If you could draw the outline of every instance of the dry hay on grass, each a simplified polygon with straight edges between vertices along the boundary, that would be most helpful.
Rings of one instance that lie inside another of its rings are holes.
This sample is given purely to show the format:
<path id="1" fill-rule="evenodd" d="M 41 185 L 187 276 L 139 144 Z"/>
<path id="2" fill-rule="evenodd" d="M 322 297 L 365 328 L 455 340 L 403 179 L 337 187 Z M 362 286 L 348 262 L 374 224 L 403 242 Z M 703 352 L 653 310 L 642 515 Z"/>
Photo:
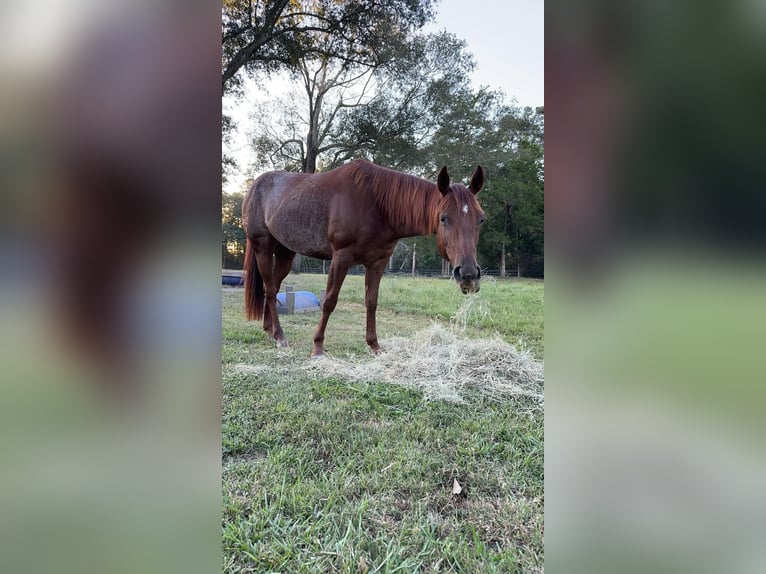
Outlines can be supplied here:
<path id="1" fill-rule="evenodd" d="M 226 372 L 236 375 L 260 375 L 270 370 L 269 365 L 256 365 L 240 363 L 229 366 Z"/>
<path id="2" fill-rule="evenodd" d="M 396 337 L 381 342 L 384 352 L 374 357 L 361 357 L 341 359 L 327 357 L 309 362 L 305 368 L 317 376 L 334 375 L 356 381 L 390 383 L 421 390 L 426 398 L 461 402 L 465 391 L 470 388 L 494 400 L 513 400 L 520 408 L 531 411 L 542 410 L 544 381 L 543 364 L 535 359 L 528 350 L 520 350 L 497 337 L 478 339 L 465 337 L 465 327 L 477 316 L 489 316 L 489 307 L 485 300 L 473 296 L 453 316 L 449 328 L 436 323 L 410 337 Z"/>

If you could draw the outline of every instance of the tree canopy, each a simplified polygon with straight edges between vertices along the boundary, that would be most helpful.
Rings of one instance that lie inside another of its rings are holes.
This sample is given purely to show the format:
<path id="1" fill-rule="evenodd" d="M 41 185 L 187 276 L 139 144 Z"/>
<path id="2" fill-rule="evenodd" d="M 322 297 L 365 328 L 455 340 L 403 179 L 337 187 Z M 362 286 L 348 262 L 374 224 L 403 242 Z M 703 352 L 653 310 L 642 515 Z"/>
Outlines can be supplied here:
<path id="1" fill-rule="evenodd" d="M 433 0 L 347 0 L 340 2 L 333 0 L 222 0 L 222 84 L 225 91 L 237 85 L 239 72 L 244 69 L 251 71 L 273 70 L 282 67 L 295 68 L 301 58 L 309 57 L 342 59 L 347 64 L 369 66 L 392 58 L 413 31 L 422 27 L 433 15 Z"/>
<path id="2" fill-rule="evenodd" d="M 259 125 L 253 143 L 260 156 L 259 167 L 265 169 L 298 169 L 307 172 L 335 167 L 352 158 L 365 157 L 377 163 L 399 169 L 421 169 L 424 151 L 438 132 L 448 132 L 450 119 L 461 115 L 458 108 L 472 105 L 469 74 L 474 65 L 472 57 L 465 49 L 465 43 L 451 34 L 443 33 L 413 37 L 409 44 L 402 46 L 399 55 L 374 67 L 354 65 L 329 58 L 303 57 L 290 76 L 296 83 L 295 97 L 273 101 L 271 110 L 259 114 Z M 479 99 L 497 100 L 498 95 L 483 91 Z M 430 167 L 438 170 L 437 162 Z"/>

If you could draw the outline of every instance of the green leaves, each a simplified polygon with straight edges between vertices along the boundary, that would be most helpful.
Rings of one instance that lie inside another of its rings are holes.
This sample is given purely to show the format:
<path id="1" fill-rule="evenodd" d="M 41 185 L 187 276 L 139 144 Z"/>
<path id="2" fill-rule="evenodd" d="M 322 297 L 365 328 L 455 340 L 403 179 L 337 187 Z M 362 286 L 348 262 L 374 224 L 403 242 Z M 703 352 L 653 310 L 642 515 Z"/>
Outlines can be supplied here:
<path id="1" fill-rule="evenodd" d="M 223 86 L 225 90 L 237 85 L 239 70 L 270 71 L 286 67 L 294 68 L 301 59 L 329 57 L 364 66 L 379 65 L 381 61 L 390 60 L 415 29 L 421 28 L 433 15 L 433 0 L 382 0 L 374 2 L 355 0 L 340 2 L 333 0 L 226 0 L 222 5 Z"/>
<path id="2" fill-rule="evenodd" d="M 244 193 L 240 192 L 231 194 L 224 193 L 222 196 L 222 239 L 223 259 L 222 264 L 224 268 L 242 269 L 246 238 L 242 223 L 242 214 L 241 205 L 244 197 Z"/>

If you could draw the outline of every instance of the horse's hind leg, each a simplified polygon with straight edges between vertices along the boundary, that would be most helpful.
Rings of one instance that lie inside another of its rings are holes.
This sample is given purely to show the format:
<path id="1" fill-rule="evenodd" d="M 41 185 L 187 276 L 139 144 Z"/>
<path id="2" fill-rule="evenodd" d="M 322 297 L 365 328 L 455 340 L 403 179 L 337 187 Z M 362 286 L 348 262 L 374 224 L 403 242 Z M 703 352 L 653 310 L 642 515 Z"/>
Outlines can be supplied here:
<path id="1" fill-rule="evenodd" d="M 274 263 L 273 255 L 276 247 L 276 243 L 272 238 L 267 244 L 256 250 L 256 257 L 258 268 L 262 277 L 265 303 L 264 318 L 264 329 L 275 338 L 279 346 L 286 346 L 286 342 L 277 316 L 276 301 L 277 289 L 275 280 Z"/>
<path id="2" fill-rule="evenodd" d="M 278 293 L 282 282 L 290 271 L 295 254 L 294 252 L 279 244 L 274 252 L 273 277 L 275 288 L 275 293 Z M 264 322 L 263 327 L 265 331 L 274 337 L 281 346 L 287 345 L 277 314 L 271 315 L 270 307 L 267 306 L 264 313 Z"/>
<path id="3" fill-rule="evenodd" d="M 281 286 L 282 282 L 289 273 L 292 267 L 293 260 L 296 254 L 283 245 L 279 244 L 275 252 L 274 272 L 276 288 L 279 290 Z"/>

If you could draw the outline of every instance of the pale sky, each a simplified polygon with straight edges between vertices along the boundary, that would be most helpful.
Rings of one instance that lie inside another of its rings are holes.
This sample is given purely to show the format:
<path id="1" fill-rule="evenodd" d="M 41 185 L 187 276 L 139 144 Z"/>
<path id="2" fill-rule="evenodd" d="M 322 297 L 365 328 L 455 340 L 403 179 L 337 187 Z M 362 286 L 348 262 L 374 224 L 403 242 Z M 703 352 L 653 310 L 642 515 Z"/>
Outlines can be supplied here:
<path id="1" fill-rule="evenodd" d="M 544 85 L 544 0 L 441 0 L 438 5 L 435 23 L 427 26 L 426 31 L 435 31 L 445 29 L 466 41 L 468 50 L 473 54 L 477 65 L 472 75 L 477 87 L 483 85 L 503 89 L 509 101 L 515 97 L 519 105 L 534 107 L 543 105 Z"/>
<path id="2" fill-rule="evenodd" d="M 442 0 L 437 5 L 436 21 L 425 28 L 426 33 L 445 29 L 466 41 L 468 51 L 473 54 L 476 64 L 472 77 L 476 88 L 483 86 L 503 90 L 509 103 L 515 99 L 517 105 L 535 107 L 544 104 L 544 0 Z M 238 160 L 242 173 L 234 174 L 226 188 L 227 192 L 240 191 L 247 177 L 258 175 L 249 171 L 253 159 L 248 141 L 250 126 L 249 112 L 257 106 L 257 100 L 266 96 L 255 84 L 248 83 L 250 93 L 236 107 L 232 107 L 230 101 L 224 100 L 224 109 L 230 113 L 238 127 L 230 151 Z"/>

